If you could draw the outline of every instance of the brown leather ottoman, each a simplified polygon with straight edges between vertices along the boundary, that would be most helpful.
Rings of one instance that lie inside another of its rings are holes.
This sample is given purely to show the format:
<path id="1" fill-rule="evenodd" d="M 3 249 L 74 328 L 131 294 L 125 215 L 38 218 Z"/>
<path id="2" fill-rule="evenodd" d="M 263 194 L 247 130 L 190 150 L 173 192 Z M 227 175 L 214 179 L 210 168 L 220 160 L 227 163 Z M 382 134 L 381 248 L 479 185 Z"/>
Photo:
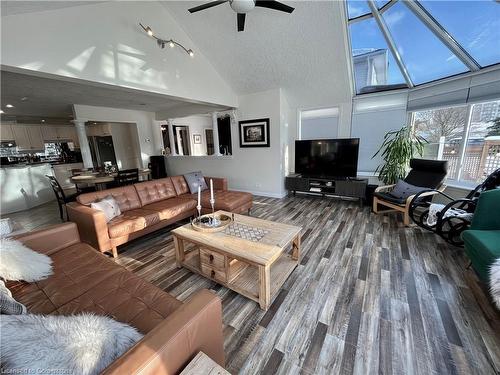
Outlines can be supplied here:
<path id="1" fill-rule="evenodd" d="M 252 194 L 238 191 L 218 190 L 215 193 L 215 211 L 220 210 L 228 211 L 234 213 L 242 213 L 249 212 L 252 206 L 253 199 Z M 202 192 L 201 201 L 202 213 L 207 213 L 211 212 L 210 197 L 210 190 L 206 190 Z M 197 194 L 192 195 L 197 199 Z"/>

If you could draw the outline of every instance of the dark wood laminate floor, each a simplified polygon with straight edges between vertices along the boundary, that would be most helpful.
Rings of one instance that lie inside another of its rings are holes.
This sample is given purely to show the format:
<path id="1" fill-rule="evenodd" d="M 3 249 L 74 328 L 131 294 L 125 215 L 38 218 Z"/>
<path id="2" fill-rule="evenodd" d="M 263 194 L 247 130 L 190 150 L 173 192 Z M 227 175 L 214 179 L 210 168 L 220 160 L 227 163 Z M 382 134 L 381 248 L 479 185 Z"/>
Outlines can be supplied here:
<path id="1" fill-rule="evenodd" d="M 500 371 L 500 315 L 491 304 L 473 272 L 464 268 L 467 262 L 462 249 L 449 246 L 439 238 L 418 228 L 404 228 L 400 217 L 395 215 L 375 216 L 368 207 L 361 208 L 355 203 L 338 200 L 301 197 L 278 199 L 257 197 L 252 216 L 303 226 L 302 261 L 286 282 L 269 310 L 265 313 L 253 302 L 196 274 L 175 267 L 172 237 L 167 229 L 154 233 L 120 248 L 119 263 L 183 301 L 200 288 L 210 288 L 222 298 L 227 367 L 232 373 L 253 374 L 376 374 L 492 374 Z M 56 203 L 12 216 L 30 229 L 59 221 Z"/>

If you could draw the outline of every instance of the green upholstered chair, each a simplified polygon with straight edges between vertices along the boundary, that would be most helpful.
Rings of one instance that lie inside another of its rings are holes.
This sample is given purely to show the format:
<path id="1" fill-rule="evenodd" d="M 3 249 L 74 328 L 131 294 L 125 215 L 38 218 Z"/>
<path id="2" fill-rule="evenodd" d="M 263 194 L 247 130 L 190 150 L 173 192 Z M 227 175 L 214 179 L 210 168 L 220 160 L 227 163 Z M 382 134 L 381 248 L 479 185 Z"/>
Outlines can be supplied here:
<path id="1" fill-rule="evenodd" d="M 498 258 L 500 258 L 500 189 L 496 189 L 481 193 L 470 228 L 462 233 L 466 253 L 470 259 L 473 267 L 483 281 L 488 283 L 489 277 L 489 266 Z"/>

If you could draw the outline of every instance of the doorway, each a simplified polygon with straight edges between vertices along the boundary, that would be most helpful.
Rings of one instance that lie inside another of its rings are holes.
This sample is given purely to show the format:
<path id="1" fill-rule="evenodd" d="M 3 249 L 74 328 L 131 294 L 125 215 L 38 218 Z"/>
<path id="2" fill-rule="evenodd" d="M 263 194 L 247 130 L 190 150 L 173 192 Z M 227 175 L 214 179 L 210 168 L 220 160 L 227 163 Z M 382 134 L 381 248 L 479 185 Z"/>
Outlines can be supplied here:
<path id="1" fill-rule="evenodd" d="M 214 153 L 213 133 L 213 129 L 206 128 L 205 131 L 205 135 L 207 151 L 207 155 L 213 155 Z"/>
<path id="2" fill-rule="evenodd" d="M 227 117 L 217 119 L 218 127 L 219 143 L 220 153 L 223 155 L 232 155 L 231 127 L 231 120 L 229 116 L 225 116 Z"/>
<path id="3" fill-rule="evenodd" d="M 176 150 L 177 155 L 191 155 L 190 143 L 189 126 L 182 126 L 174 125 L 173 127 L 175 144 Z"/>

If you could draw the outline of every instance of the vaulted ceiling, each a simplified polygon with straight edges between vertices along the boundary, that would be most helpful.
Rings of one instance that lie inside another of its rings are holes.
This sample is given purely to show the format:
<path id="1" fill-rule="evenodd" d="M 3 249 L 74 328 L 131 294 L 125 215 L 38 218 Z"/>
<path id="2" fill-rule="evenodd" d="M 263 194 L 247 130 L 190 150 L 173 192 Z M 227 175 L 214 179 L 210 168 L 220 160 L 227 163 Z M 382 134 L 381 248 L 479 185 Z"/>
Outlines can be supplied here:
<path id="1" fill-rule="evenodd" d="M 351 86 L 348 68 L 350 52 L 346 52 L 345 30 L 346 26 L 343 4 L 339 1 L 285 1 L 287 4 L 295 7 L 295 11 L 290 14 L 263 8 L 256 8 L 247 14 L 245 32 L 236 32 L 236 14 L 227 3 L 192 14 L 188 13 L 189 8 L 204 3 L 200 1 L 165 1 L 161 2 L 173 15 L 179 24 L 237 93 L 244 94 L 280 87 L 292 96 L 310 97 L 322 96 L 329 101 L 341 101 L 351 97 Z"/>

